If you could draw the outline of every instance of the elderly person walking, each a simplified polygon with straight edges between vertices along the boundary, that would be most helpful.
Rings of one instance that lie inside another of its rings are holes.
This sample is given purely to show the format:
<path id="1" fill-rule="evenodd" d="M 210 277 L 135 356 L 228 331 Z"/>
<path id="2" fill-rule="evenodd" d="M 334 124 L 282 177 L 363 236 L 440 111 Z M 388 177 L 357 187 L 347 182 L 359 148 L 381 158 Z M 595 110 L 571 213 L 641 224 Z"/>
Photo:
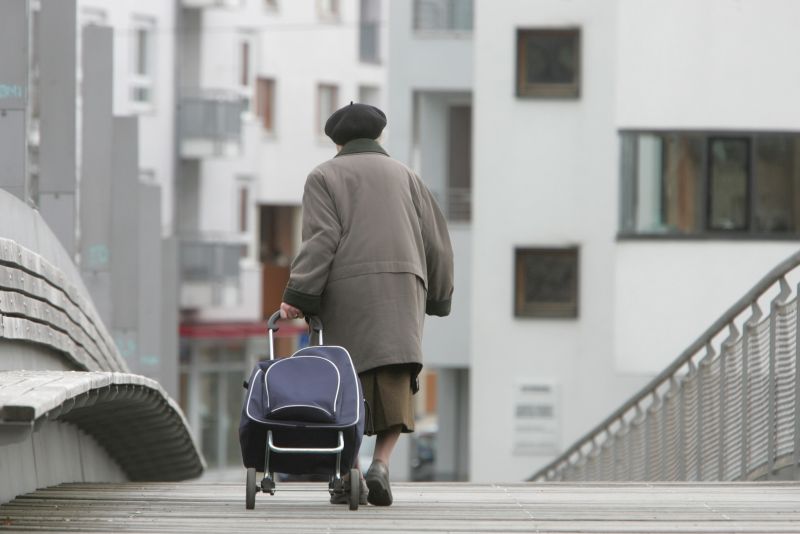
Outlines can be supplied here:
<path id="1" fill-rule="evenodd" d="M 422 364 L 421 344 L 425 314 L 441 316 L 449 315 L 453 288 L 453 255 L 445 219 L 427 187 L 415 173 L 388 155 L 376 140 L 387 123 L 384 113 L 374 106 L 353 103 L 334 112 L 325 125 L 325 132 L 337 145 L 338 155 L 313 169 L 306 180 L 303 201 L 302 246 L 291 267 L 290 279 L 283 296 L 282 315 L 289 318 L 318 314 L 325 327 L 325 343 L 347 347 L 359 374 L 373 421 L 366 421 L 366 434 L 377 435 L 373 462 L 365 477 L 369 503 L 386 507 L 393 502 L 387 465 L 400 434 L 414 431 L 413 396 Z"/>

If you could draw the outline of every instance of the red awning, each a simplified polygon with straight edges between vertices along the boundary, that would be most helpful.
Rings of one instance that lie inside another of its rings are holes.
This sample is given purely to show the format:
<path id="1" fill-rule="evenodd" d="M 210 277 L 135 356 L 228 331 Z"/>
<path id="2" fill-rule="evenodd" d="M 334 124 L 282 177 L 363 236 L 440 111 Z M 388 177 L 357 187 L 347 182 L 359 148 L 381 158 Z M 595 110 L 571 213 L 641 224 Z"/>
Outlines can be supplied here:
<path id="1" fill-rule="evenodd" d="M 205 322 L 201 323 L 182 323 L 179 328 L 179 334 L 181 338 L 207 339 L 261 337 L 267 337 L 267 329 L 266 322 Z M 309 332 L 305 323 L 297 322 L 282 324 L 277 332 L 275 332 L 275 337 L 290 337 Z"/>

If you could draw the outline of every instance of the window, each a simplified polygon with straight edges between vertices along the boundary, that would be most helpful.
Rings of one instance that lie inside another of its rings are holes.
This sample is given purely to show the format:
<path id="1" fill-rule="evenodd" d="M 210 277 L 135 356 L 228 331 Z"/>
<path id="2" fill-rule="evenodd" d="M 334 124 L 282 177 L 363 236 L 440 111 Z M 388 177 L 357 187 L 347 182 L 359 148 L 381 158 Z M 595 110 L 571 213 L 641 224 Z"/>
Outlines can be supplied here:
<path id="1" fill-rule="evenodd" d="M 131 100 L 145 108 L 151 108 L 154 102 L 155 49 L 155 22 L 152 18 L 136 17 L 133 22 L 131 47 L 132 51 Z"/>
<path id="2" fill-rule="evenodd" d="M 797 235 L 800 231 L 800 135 L 758 133 L 752 134 L 733 134 L 690 132 L 625 132 L 621 135 L 622 149 L 622 204 L 621 231 L 623 235 L 720 236 Z"/>
<path id="3" fill-rule="evenodd" d="M 382 104 L 381 101 L 381 96 L 380 87 L 363 85 L 358 87 L 358 102 L 364 104 L 372 105 L 380 108 Z"/>
<path id="4" fill-rule="evenodd" d="M 578 247 L 568 248 L 523 248 L 515 250 L 515 301 L 514 312 L 516 317 L 553 318 L 576 318 L 578 314 Z"/>
<path id="5" fill-rule="evenodd" d="M 275 81 L 272 79 L 258 77 L 256 87 L 256 114 L 260 119 L 263 129 L 268 132 L 274 132 L 275 91 Z"/>
<path id="6" fill-rule="evenodd" d="M 239 232 L 244 234 L 248 232 L 249 191 L 248 185 L 241 185 L 239 188 L 238 225 Z"/>
<path id="7" fill-rule="evenodd" d="M 749 139 L 723 138 L 710 138 L 708 142 L 709 165 L 708 226 L 710 230 L 746 230 L 748 226 L 749 174 Z"/>
<path id="8" fill-rule="evenodd" d="M 340 4 L 339 0 L 317 0 L 317 11 L 320 18 L 327 20 L 338 20 L 340 15 Z"/>
<path id="9" fill-rule="evenodd" d="M 248 40 L 244 40 L 240 42 L 239 49 L 239 85 L 243 88 L 248 88 L 250 85 L 250 60 L 251 62 L 250 44 Z"/>
<path id="10" fill-rule="evenodd" d="M 414 0 L 413 9 L 413 23 L 415 31 L 430 32 L 471 32 L 473 28 L 473 0 Z"/>
<path id="11" fill-rule="evenodd" d="M 324 84 L 319 84 L 317 94 L 317 132 L 324 136 L 324 128 L 327 120 L 338 107 L 338 87 L 334 85 Z"/>
<path id="12" fill-rule="evenodd" d="M 542 97 L 575 98 L 579 97 L 580 77 L 580 29 L 522 29 L 517 31 L 517 95 L 521 97 Z"/>
<path id="13" fill-rule="evenodd" d="M 380 59 L 379 51 L 380 37 L 380 0 L 361 0 L 360 7 L 359 55 L 360 62 L 379 63 Z"/>

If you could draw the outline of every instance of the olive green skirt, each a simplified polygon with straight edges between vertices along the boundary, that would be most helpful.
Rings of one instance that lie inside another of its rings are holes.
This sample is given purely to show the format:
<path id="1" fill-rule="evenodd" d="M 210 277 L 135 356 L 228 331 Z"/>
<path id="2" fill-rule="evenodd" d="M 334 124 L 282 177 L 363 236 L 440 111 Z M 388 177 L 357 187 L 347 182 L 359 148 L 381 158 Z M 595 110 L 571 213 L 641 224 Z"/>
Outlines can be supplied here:
<path id="1" fill-rule="evenodd" d="M 402 433 L 409 433 L 414 431 L 414 409 L 413 394 L 411 385 L 417 366 L 400 364 L 377 367 L 359 374 L 367 406 L 367 415 L 365 427 L 365 434 L 371 436 L 399 426 Z"/>

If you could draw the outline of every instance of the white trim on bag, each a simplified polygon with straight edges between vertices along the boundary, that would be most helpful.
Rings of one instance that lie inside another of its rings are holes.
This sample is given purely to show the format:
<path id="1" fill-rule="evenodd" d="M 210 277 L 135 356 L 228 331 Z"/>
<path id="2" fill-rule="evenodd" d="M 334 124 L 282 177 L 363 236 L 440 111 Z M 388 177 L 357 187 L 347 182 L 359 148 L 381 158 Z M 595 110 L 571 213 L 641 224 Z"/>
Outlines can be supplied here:
<path id="1" fill-rule="evenodd" d="M 360 412 L 361 400 L 363 400 L 363 394 L 360 395 L 360 389 L 358 376 L 349 353 L 346 348 L 340 346 L 328 345 L 323 346 L 307 347 L 298 351 L 290 357 L 295 357 L 296 354 L 305 350 L 320 348 L 339 348 L 343 350 L 347 356 L 350 362 L 356 386 L 356 417 L 354 421 L 346 424 L 330 425 L 310 423 L 304 426 L 307 428 L 335 428 L 339 429 L 349 427 L 357 424 L 360 418 Z M 268 421 L 252 416 L 249 409 L 253 390 L 252 385 L 247 398 L 246 413 L 251 420 L 262 423 L 277 426 L 296 427 L 299 425 L 288 423 L 281 423 L 270 420 Z M 259 373 L 264 372 L 259 368 L 253 379 L 255 382 Z"/>

